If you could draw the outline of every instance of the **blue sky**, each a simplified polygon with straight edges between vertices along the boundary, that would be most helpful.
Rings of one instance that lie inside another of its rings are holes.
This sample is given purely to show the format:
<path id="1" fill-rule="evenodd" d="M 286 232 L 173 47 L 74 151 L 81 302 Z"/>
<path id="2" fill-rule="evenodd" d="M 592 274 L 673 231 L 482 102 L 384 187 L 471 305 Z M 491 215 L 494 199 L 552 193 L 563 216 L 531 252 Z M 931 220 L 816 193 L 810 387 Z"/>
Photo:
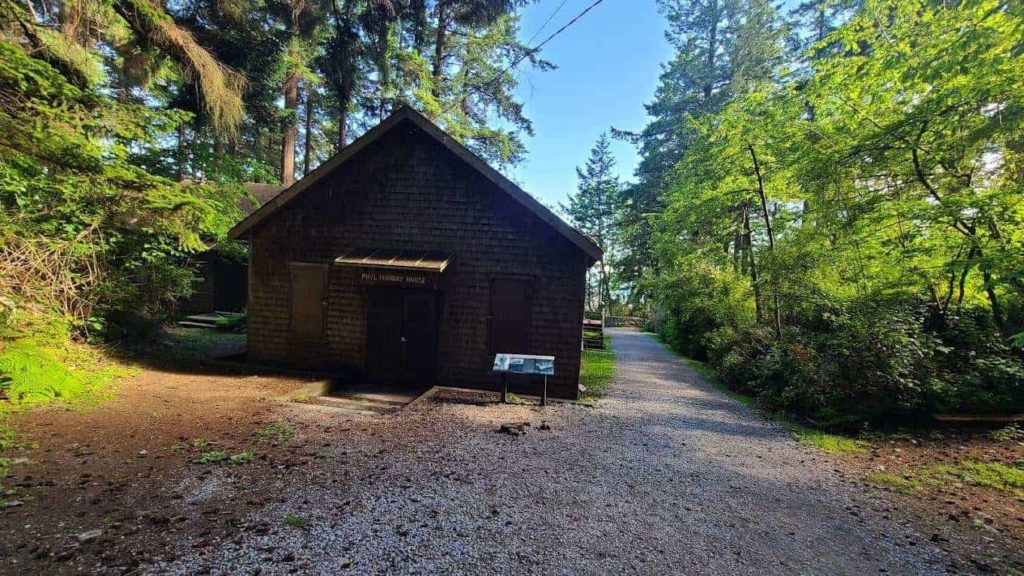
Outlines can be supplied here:
<path id="1" fill-rule="evenodd" d="M 522 67 L 519 94 L 527 115 L 534 123 L 535 137 L 525 140 L 529 152 L 526 161 L 505 173 L 537 198 L 551 206 L 563 201 L 576 187 L 575 167 L 584 163 L 594 142 L 602 132 L 612 127 L 637 131 L 647 122 L 643 104 L 652 100 L 661 64 L 670 56 L 670 49 L 664 37 L 665 20 L 657 13 L 655 0 L 605 0 L 582 19 L 543 48 L 542 56 L 559 67 L 555 70 L 543 73 Z M 521 23 L 521 39 L 530 39 L 563 0 L 541 0 L 525 9 Z M 561 10 L 530 45 L 540 42 L 591 4 L 593 0 L 567 0 Z M 632 176 L 638 158 L 634 147 L 626 142 L 612 141 L 619 172 L 624 179 Z"/>

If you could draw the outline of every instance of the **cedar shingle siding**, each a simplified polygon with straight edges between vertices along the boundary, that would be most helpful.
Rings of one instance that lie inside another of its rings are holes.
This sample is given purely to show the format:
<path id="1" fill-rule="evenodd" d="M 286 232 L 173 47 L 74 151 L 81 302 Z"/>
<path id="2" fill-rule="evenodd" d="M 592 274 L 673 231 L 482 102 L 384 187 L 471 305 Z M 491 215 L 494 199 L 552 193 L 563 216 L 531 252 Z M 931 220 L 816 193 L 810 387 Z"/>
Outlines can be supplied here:
<path id="1" fill-rule="evenodd" d="M 548 381 L 550 395 L 567 398 L 577 398 L 585 274 L 593 258 L 414 123 L 403 120 L 247 231 L 250 243 L 249 356 L 255 361 L 297 364 L 313 368 L 346 369 L 357 375 L 366 367 L 368 287 L 359 283 L 355 270 L 331 264 L 337 257 L 354 248 L 432 250 L 454 255 L 442 276 L 436 384 L 487 389 L 499 384 L 493 373 L 490 326 L 492 282 L 507 279 L 527 281 L 530 287 L 525 349 L 511 352 L 556 355 L 556 375 Z M 327 266 L 325 338 L 321 347 L 291 337 L 291 263 L 321 263 Z M 535 378 L 512 383 L 526 393 L 534 391 Z"/>

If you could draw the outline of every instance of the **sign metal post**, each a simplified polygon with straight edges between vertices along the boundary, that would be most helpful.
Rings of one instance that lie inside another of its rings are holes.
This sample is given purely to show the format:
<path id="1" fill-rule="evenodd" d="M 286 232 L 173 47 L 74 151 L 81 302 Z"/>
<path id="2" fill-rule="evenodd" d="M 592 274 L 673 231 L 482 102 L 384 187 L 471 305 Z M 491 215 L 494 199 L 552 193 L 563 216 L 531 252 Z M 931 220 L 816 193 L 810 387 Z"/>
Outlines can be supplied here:
<path id="1" fill-rule="evenodd" d="M 495 358 L 492 370 L 501 373 L 501 403 L 507 403 L 508 389 L 507 375 L 511 373 L 518 374 L 539 375 L 543 377 L 543 388 L 541 400 L 541 406 L 547 406 L 547 383 L 548 377 L 554 375 L 555 357 L 532 355 L 498 353 Z"/>

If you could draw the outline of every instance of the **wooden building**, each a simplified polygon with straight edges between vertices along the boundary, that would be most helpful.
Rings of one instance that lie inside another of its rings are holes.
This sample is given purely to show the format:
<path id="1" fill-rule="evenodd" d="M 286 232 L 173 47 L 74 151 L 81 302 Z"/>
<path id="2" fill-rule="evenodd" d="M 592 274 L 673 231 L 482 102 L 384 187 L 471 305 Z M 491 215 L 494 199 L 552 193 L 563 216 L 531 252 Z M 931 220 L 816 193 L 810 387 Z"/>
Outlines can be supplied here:
<path id="1" fill-rule="evenodd" d="M 248 268 L 245 260 L 224 252 L 216 246 L 193 257 L 194 261 L 187 264 L 195 267 L 197 274 L 191 295 L 179 303 L 178 312 L 185 314 L 202 314 L 214 312 L 240 312 L 245 308 L 247 301 Z M 244 183 L 246 194 L 241 200 L 238 206 L 247 217 L 282 191 L 283 187 L 276 184 Z"/>
<path id="2" fill-rule="evenodd" d="M 556 375 L 549 380 L 549 394 L 565 398 L 577 398 L 586 271 L 602 256 L 599 247 L 414 110 L 404 107 L 244 220 L 230 232 L 230 237 L 248 240 L 250 248 L 248 319 L 248 353 L 251 361 L 339 371 L 369 381 L 420 386 L 438 384 L 491 390 L 499 383 L 491 371 L 495 352 L 555 355 Z M 522 392 L 535 392 L 538 381 L 526 378 L 510 383 Z"/>

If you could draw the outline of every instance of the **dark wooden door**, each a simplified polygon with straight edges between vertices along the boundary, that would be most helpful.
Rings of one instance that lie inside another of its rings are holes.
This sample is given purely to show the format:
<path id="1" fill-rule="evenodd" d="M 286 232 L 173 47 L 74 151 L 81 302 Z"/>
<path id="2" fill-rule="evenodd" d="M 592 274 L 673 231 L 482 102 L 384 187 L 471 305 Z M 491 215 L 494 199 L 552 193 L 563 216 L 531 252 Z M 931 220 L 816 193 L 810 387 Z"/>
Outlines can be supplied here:
<path id="1" fill-rule="evenodd" d="M 497 279 L 491 282 L 490 336 L 491 353 L 528 353 L 530 317 L 530 295 L 532 282 L 518 279 Z"/>
<path id="2" fill-rule="evenodd" d="M 423 385 L 433 385 L 437 367 L 439 293 L 430 291 L 388 288 L 375 288 L 370 290 L 367 320 L 367 375 L 373 381 L 390 384 Z"/>
<path id="3" fill-rule="evenodd" d="M 320 344 L 324 342 L 325 329 L 327 266 L 322 264 L 292 263 L 290 267 L 291 279 L 291 332 L 294 344 Z"/>
<path id="4" fill-rule="evenodd" d="M 403 303 L 400 292 L 392 289 L 370 289 L 367 317 L 367 375 L 374 382 L 391 383 L 398 381 L 400 373 Z"/>
<path id="5" fill-rule="evenodd" d="M 402 381 L 409 384 L 433 384 L 437 362 L 438 326 L 437 293 L 422 291 L 408 291 L 404 298 L 404 310 L 402 343 Z"/>
<path id="6" fill-rule="evenodd" d="M 245 308 L 247 301 L 248 268 L 246 264 L 234 262 L 226 259 L 218 259 L 214 264 L 214 311 L 239 312 Z"/>

